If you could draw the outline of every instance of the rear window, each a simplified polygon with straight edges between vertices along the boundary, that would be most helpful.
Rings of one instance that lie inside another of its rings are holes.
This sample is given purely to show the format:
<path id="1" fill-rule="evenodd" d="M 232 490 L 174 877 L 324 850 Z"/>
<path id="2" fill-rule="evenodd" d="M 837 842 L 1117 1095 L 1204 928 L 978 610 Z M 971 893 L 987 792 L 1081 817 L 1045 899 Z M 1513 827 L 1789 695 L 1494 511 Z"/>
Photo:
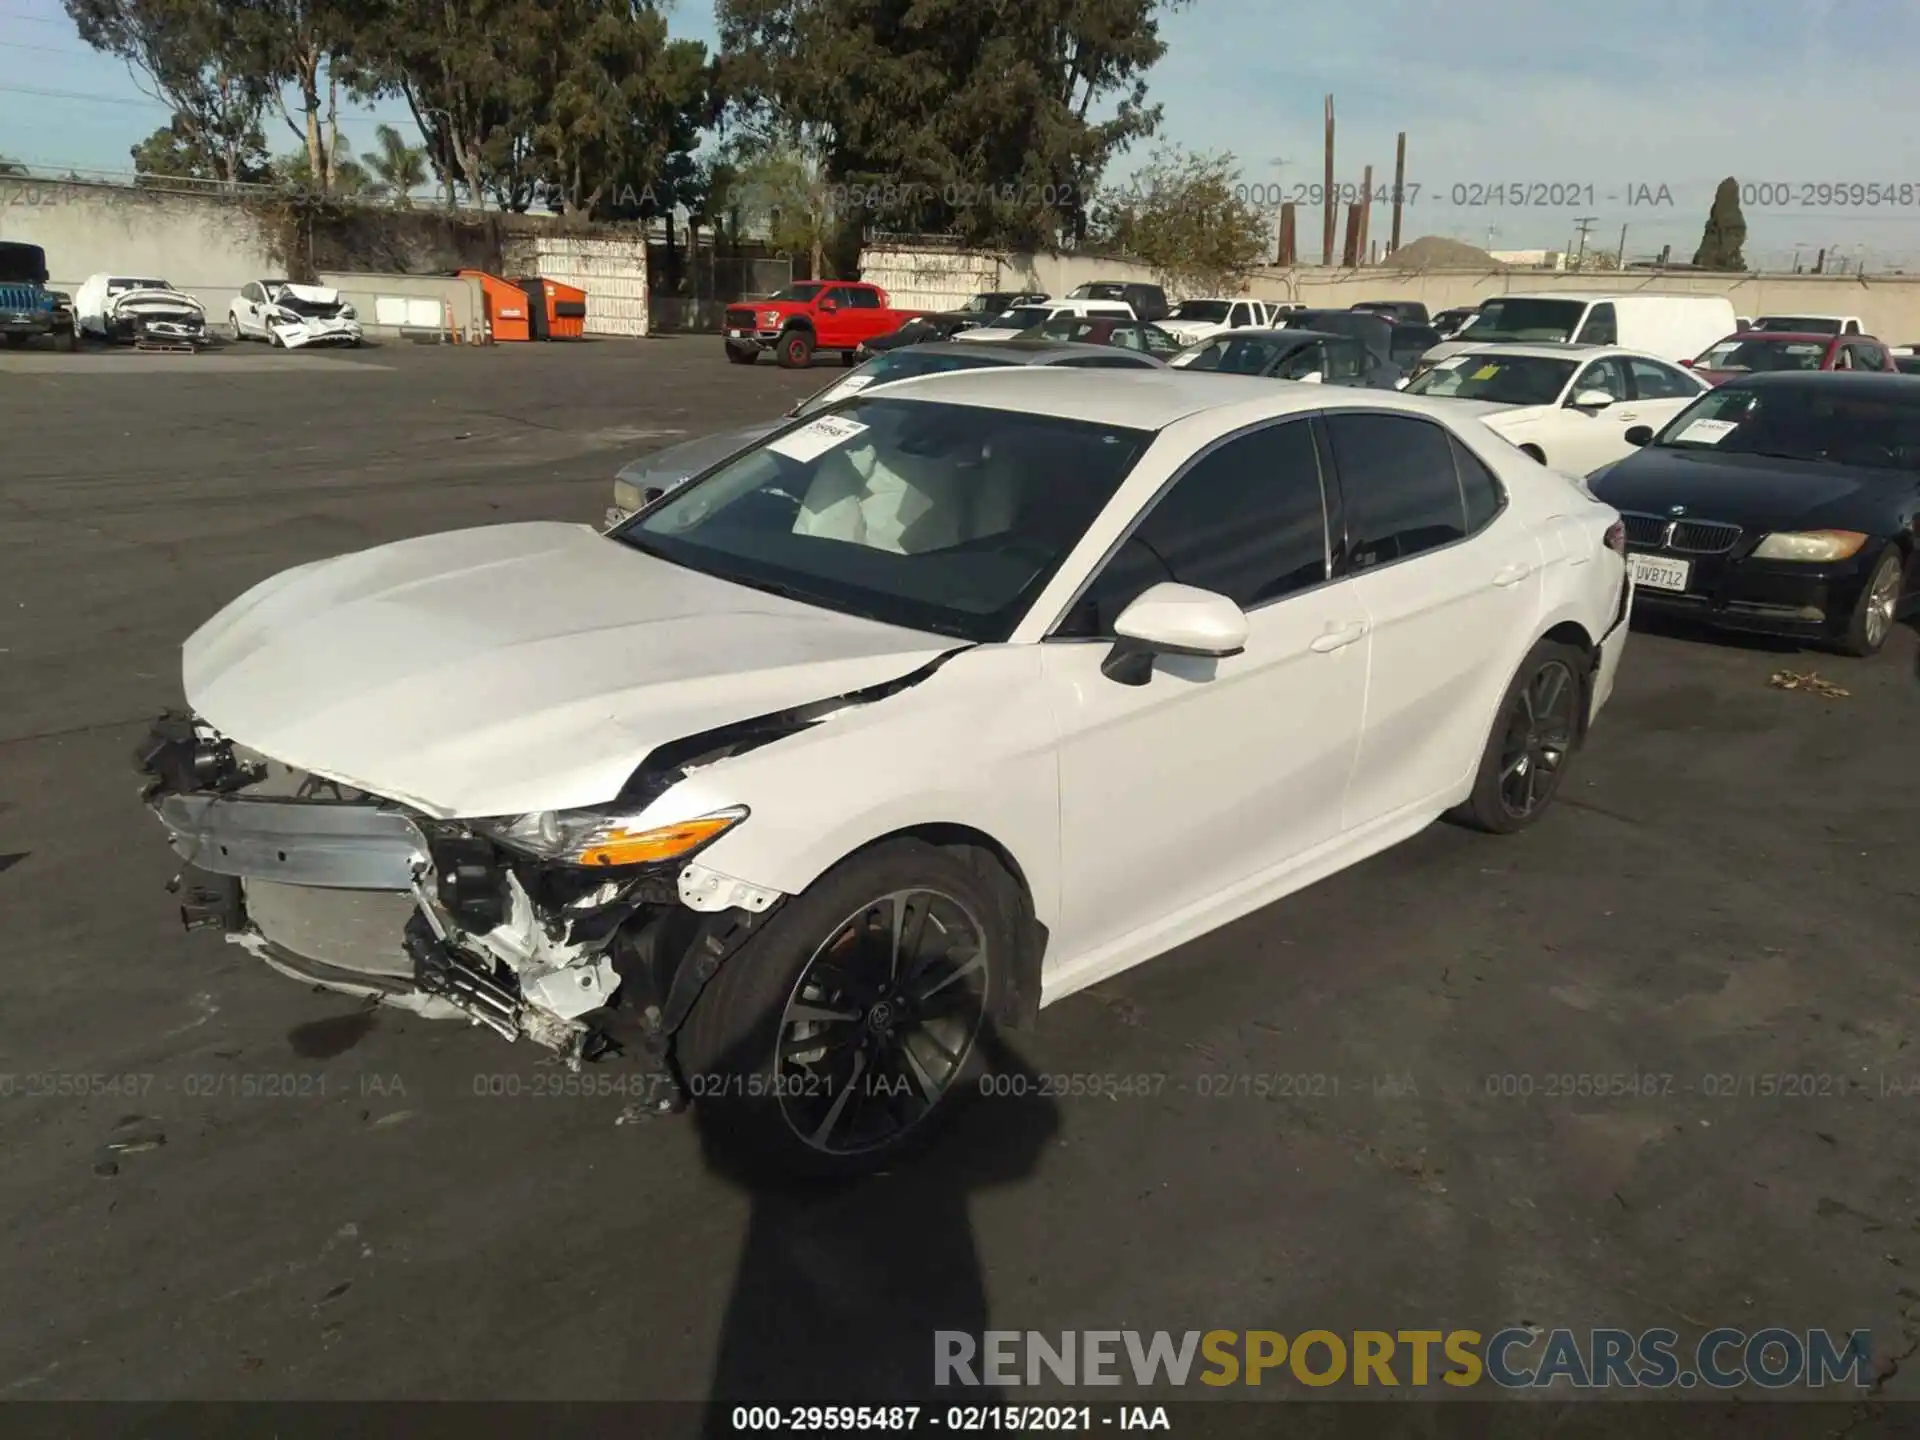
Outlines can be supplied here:
<path id="1" fill-rule="evenodd" d="M 1814 334 L 1837 335 L 1841 333 L 1843 321 L 1834 317 L 1802 316 L 1763 316 L 1756 320 L 1754 328 L 1758 330 Z"/>
<path id="2" fill-rule="evenodd" d="M 1723 341 L 1696 359 L 1696 365 L 1709 370 L 1749 372 L 1792 371 L 1816 371 L 1822 368 L 1828 347 L 1820 342 L 1747 340 Z"/>

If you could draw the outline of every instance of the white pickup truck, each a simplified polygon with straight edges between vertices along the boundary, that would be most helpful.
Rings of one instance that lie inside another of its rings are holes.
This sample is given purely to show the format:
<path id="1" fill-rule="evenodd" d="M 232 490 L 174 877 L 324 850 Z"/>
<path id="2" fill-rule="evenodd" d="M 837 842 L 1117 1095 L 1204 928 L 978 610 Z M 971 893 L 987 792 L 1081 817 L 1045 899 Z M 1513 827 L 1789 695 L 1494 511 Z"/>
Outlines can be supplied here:
<path id="1" fill-rule="evenodd" d="M 1196 344 L 1232 329 L 1269 327 L 1277 324 L 1284 313 L 1302 307 L 1255 299 L 1214 297 L 1183 300 L 1159 324 L 1186 345 Z"/>

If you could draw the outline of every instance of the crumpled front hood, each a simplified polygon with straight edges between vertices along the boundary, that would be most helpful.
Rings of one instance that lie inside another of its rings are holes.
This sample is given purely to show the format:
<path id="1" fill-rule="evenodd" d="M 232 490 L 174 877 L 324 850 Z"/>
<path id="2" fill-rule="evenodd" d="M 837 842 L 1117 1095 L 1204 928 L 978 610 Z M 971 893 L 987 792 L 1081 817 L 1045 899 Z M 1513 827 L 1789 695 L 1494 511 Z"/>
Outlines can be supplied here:
<path id="1" fill-rule="evenodd" d="M 294 568 L 257 585 L 196 631 L 182 649 L 185 696 L 202 718 L 237 743 L 283 762 L 445 817 L 495 816 L 592 805 L 612 799 L 648 752 L 666 741 L 898 678 L 957 645 L 955 641 L 845 615 L 741 587 L 649 557 L 586 526 L 541 522 L 478 528 L 418 538 Z"/>
<path id="2" fill-rule="evenodd" d="M 108 298 L 106 307 L 112 313 L 151 314 L 166 312 L 187 312 L 196 317 L 204 316 L 204 307 L 198 299 L 182 292 L 164 289 L 144 289 L 124 292 Z"/>

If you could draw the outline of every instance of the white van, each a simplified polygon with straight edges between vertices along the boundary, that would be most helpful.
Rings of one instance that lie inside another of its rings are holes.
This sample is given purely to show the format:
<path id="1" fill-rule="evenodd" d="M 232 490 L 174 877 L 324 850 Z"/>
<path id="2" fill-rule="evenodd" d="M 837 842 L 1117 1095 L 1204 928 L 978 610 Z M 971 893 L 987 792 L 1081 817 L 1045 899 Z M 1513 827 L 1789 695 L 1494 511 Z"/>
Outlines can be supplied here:
<path id="1" fill-rule="evenodd" d="M 1733 302 L 1722 296 L 1638 292 L 1630 294 L 1545 292 L 1495 296 L 1482 303 L 1476 316 L 1454 339 L 1426 350 L 1418 363 L 1424 368 L 1465 349 L 1491 342 L 1524 343 L 1575 343 L 1615 346 L 1650 354 L 1675 362 L 1690 361 L 1713 343 L 1737 331 Z"/>

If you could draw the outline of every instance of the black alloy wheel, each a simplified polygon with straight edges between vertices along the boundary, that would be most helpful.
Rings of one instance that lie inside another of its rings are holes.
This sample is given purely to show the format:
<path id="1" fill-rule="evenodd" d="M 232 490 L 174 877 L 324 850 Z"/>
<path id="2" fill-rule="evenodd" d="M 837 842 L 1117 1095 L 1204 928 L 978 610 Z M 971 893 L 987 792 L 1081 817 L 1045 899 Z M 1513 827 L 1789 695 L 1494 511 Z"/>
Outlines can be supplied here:
<path id="1" fill-rule="evenodd" d="M 986 1010 L 988 954 L 982 924 L 957 897 L 929 887 L 883 894 L 848 917 L 819 945 L 798 979 L 781 1018 L 775 1090 L 795 1139 L 828 1156 L 846 1156 L 896 1146 L 932 1112 L 965 1067 Z"/>

